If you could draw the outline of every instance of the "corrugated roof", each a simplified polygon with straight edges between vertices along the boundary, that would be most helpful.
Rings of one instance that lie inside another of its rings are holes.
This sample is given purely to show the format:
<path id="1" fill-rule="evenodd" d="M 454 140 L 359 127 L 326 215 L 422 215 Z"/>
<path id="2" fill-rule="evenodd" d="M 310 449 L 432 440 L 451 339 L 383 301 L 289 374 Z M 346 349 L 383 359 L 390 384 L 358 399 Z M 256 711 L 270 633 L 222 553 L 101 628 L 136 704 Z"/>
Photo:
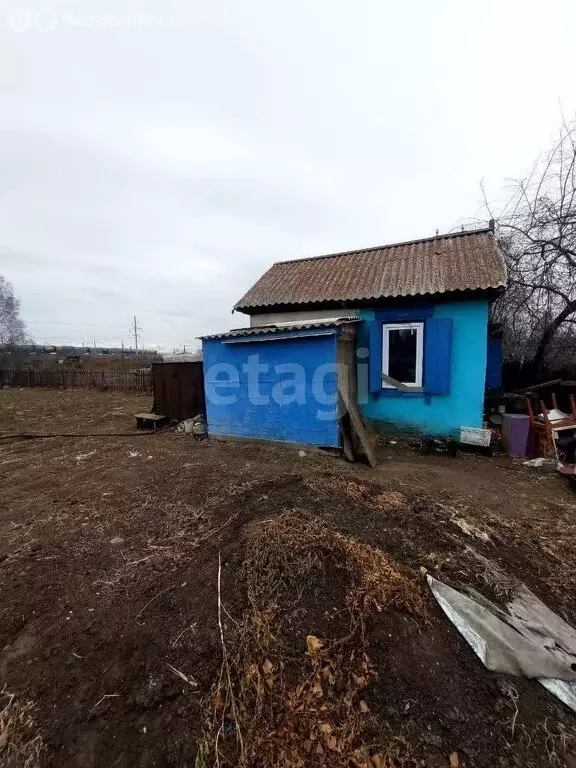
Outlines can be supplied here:
<path id="1" fill-rule="evenodd" d="M 275 263 L 236 304 L 234 309 L 249 312 L 254 309 L 275 306 L 314 304 L 328 302 L 357 302 L 374 299 L 444 293 L 453 291 L 494 289 L 505 286 L 507 275 L 502 250 L 491 228 L 443 235 L 431 238 L 303 259 Z"/>
<path id="2" fill-rule="evenodd" d="M 322 328 L 332 328 L 359 322 L 359 318 L 344 317 L 339 319 L 310 321 L 306 323 L 256 326 L 247 328 L 233 329 L 227 332 L 205 336 L 197 337 L 203 340 L 214 340 L 255 335 L 272 334 L 279 334 L 294 331 Z"/>

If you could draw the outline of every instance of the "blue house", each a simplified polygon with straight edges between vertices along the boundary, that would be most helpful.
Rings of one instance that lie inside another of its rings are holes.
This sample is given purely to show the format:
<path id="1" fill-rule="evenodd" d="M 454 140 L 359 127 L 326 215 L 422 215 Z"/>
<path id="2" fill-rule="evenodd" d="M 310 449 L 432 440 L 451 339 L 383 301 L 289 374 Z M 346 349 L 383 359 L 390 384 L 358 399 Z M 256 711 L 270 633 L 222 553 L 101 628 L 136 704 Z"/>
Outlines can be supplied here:
<path id="1" fill-rule="evenodd" d="M 273 264 L 233 308 L 250 316 L 250 326 L 203 338 L 203 351 L 208 427 L 212 434 L 281 440 L 336 447 L 341 445 L 340 421 L 347 398 L 353 399 L 367 422 L 381 433 L 421 433 L 455 438 L 462 427 L 482 427 L 486 383 L 498 386 L 500 367 L 497 342 L 489 338 L 489 305 L 506 287 L 506 270 L 502 251 L 491 226 L 485 229 L 437 236 L 432 238 Z"/>

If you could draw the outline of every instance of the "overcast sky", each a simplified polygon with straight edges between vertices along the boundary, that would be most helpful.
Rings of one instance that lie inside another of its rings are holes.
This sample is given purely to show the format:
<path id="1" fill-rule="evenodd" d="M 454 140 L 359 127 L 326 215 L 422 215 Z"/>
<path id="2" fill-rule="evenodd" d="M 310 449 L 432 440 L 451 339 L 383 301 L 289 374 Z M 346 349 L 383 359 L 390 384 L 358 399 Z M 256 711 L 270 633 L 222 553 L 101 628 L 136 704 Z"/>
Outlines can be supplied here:
<path id="1" fill-rule="evenodd" d="M 248 324 L 247 316 L 230 313 L 232 305 L 273 261 L 429 236 L 481 215 L 481 178 L 494 199 L 502 198 L 506 178 L 523 175 L 556 135 L 562 109 L 569 118 L 576 112 L 574 48 L 576 5 L 573 1 L 481 0 L 415 0 L 403 3 L 386 0 L 203 0 L 23 0 L 23 6 L 0 1 L 0 272 L 14 283 L 31 336 L 44 343 L 130 344 L 129 324 L 136 313 L 145 346 L 195 346 L 195 336 Z"/>

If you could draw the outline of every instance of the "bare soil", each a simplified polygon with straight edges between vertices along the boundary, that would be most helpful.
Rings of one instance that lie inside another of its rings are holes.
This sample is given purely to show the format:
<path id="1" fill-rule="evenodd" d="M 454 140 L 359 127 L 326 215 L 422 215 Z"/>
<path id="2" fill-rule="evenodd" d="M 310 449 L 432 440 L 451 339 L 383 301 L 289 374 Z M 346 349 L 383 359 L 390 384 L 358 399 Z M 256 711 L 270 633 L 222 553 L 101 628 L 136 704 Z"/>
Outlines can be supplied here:
<path id="1" fill-rule="evenodd" d="M 381 443 L 376 471 L 314 450 L 301 457 L 297 448 L 235 441 L 196 440 L 170 431 L 134 437 L 113 436 L 134 430 L 134 413 L 151 408 L 148 397 L 91 391 L 0 390 L 0 433 L 103 432 L 111 436 L 0 440 L 0 764 L 14 766 L 192 768 L 212 708 L 210 692 L 221 668 L 222 650 L 217 617 L 218 558 L 221 554 L 225 636 L 233 644 L 234 628 L 248 606 L 243 566 L 251 530 L 289 511 L 379 549 L 408 571 L 425 596 L 429 618 L 425 624 L 398 610 L 382 611 L 367 622 L 366 639 L 373 675 L 363 694 L 369 712 L 358 743 L 383 756 L 381 766 L 450 766 L 450 755 L 462 768 L 504 766 L 576 766 L 576 718 L 536 682 L 486 672 L 427 592 L 421 568 L 452 584 L 469 583 L 494 598 L 502 597 L 483 557 L 526 583 L 549 606 L 576 626 L 576 500 L 558 477 L 541 474 L 505 457 L 423 457 L 402 442 Z M 305 653 L 308 634 L 330 641 L 344 632 L 349 575 L 331 557 L 322 557 L 307 581 L 284 588 L 278 600 L 278 631 L 297 656 Z M 318 753 L 312 752 L 308 765 L 324 765 Z"/>

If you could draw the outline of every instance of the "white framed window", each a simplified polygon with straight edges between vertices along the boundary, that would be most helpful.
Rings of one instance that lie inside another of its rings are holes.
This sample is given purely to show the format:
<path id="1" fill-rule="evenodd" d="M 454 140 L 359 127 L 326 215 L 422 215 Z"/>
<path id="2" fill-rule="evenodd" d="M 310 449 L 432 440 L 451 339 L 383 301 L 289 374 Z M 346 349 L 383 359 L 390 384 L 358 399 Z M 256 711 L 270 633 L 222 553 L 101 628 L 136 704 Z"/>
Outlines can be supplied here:
<path id="1" fill-rule="evenodd" d="M 418 388 L 422 387 L 423 375 L 423 352 L 424 322 L 414 322 L 412 323 L 395 323 L 383 324 L 382 374 L 400 382 L 406 386 Z M 383 388 L 395 388 L 395 385 L 383 380 L 382 384 Z"/>

